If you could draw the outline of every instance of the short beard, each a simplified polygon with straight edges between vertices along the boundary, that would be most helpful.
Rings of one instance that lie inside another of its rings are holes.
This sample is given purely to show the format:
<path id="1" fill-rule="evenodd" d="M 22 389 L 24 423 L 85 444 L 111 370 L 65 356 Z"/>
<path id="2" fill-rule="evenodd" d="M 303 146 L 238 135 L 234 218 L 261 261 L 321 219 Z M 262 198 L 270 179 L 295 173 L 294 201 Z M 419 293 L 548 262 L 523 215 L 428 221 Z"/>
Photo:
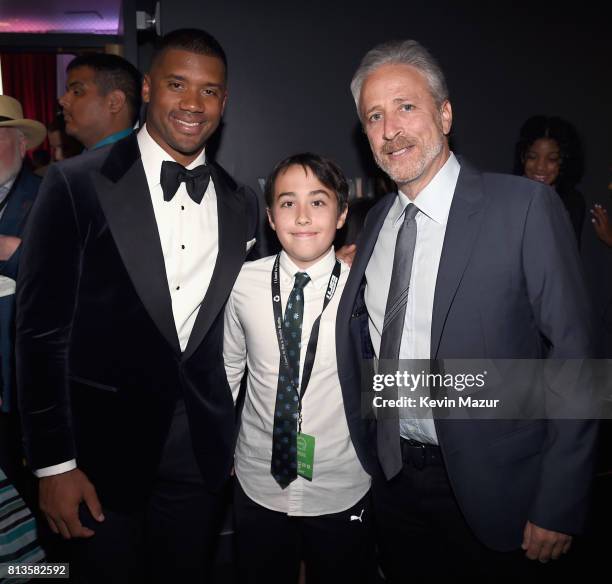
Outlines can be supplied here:
<path id="1" fill-rule="evenodd" d="M 439 141 L 431 145 L 423 152 L 423 156 L 404 170 L 402 175 L 398 174 L 393 168 L 386 164 L 386 160 L 384 154 L 375 154 L 375 160 L 378 166 L 399 186 L 407 184 L 419 179 L 423 174 L 431 163 L 440 153 L 443 150 L 445 137 L 441 135 Z"/>
<path id="2" fill-rule="evenodd" d="M 0 169 L 0 185 L 3 185 L 18 175 L 21 169 L 22 165 L 22 160 L 20 156 L 19 150 L 17 149 L 14 158 L 13 164 L 9 167 Z"/>

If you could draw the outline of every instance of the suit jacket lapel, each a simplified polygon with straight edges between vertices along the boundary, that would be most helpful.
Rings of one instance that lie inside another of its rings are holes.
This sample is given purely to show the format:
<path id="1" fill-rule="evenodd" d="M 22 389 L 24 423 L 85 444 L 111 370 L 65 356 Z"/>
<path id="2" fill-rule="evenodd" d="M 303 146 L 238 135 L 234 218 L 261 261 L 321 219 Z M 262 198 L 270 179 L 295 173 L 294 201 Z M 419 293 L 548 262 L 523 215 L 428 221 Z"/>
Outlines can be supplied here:
<path id="1" fill-rule="evenodd" d="M 20 232 L 20 228 L 34 201 L 38 186 L 33 177 L 28 180 L 27 171 L 23 168 L 16 178 L 10 190 L 7 194 L 8 199 L 2 215 L 0 218 L 0 234 L 16 235 Z"/>
<path id="2" fill-rule="evenodd" d="M 162 249 L 150 195 L 135 134 L 115 144 L 100 172 L 95 172 L 92 178 L 99 200 L 118 250 L 138 295 L 154 323 L 175 352 L 180 353 L 180 347 L 175 326 Z"/>
<path id="3" fill-rule="evenodd" d="M 485 200 L 481 183 L 481 175 L 466 164 L 462 163 L 460 172 L 449 214 L 435 288 L 431 335 L 431 356 L 435 359 L 439 347 L 445 321 L 453 300 L 466 268 L 481 225 Z"/>
<path id="4" fill-rule="evenodd" d="M 230 184 L 228 178 L 218 166 L 211 162 L 211 175 L 215 188 L 217 200 L 218 222 L 218 253 L 212 276 L 205 296 L 195 321 L 183 358 L 188 359 L 201 343 L 228 298 L 236 278 L 243 264 L 246 254 L 246 218 L 245 205 L 241 195 L 236 190 L 236 185 Z"/>
<path id="5" fill-rule="evenodd" d="M 367 224 L 362 232 L 362 237 L 358 243 L 356 255 L 347 280 L 341 299 L 338 311 L 337 326 L 337 338 L 342 338 L 340 333 L 341 327 L 346 326 L 350 318 L 360 286 L 363 280 L 366 268 L 374 249 L 380 231 L 389 210 L 395 200 L 397 193 L 389 193 L 369 212 Z"/>
<path id="6" fill-rule="evenodd" d="M 19 202 L 15 200 L 19 197 L 20 192 L 19 185 L 19 176 L 15 181 L 10 190 L 6 196 L 9 197 L 3 213 L 0 219 L 0 234 L 6 235 L 7 234 L 13 234 L 15 231 L 16 225 L 20 219 L 22 214 L 18 212 Z"/>

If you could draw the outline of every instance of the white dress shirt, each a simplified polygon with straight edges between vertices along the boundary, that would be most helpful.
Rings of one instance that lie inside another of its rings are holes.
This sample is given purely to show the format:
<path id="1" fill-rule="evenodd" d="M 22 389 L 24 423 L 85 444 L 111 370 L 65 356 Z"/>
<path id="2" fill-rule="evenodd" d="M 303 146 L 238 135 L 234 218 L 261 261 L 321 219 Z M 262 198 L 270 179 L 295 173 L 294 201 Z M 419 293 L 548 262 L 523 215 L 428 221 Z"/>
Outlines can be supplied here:
<path id="1" fill-rule="evenodd" d="M 339 300 L 348 276 L 349 268 L 343 264 L 336 291 L 321 318 L 318 342 L 311 378 L 302 402 L 302 432 L 316 437 L 312 483 L 300 476 L 282 490 L 271 474 L 272 440 L 280 357 L 274 321 L 271 292 L 271 275 L 275 255 L 243 265 L 227 305 L 225 315 L 224 358 L 227 376 L 235 400 L 246 365 L 248 369 L 247 390 L 235 456 L 235 472 L 245 493 L 255 502 L 269 509 L 297 516 L 315 516 L 343 511 L 357 503 L 367 492 L 370 486 L 370 478 L 359 463 L 349 433 L 336 363 L 335 322 Z M 299 269 L 283 251 L 280 260 L 280 285 L 283 310 L 293 287 L 295 272 L 307 272 L 311 280 L 304 288 L 304 309 L 300 361 L 300 381 L 312 325 L 321 312 L 324 296 L 335 261 L 335 255 L 332 247 L 327 255 L 308 269 Z"/>
<path id="2" fill-rule="evenodd" d="M 209 286 L 218 253 L 218 221 L 216 193 L 212 179 L 200 204 L 189 198 L 184 181 L 171 201 L 164 201 L 160 181 L 162 162 L 175 160 L 160 147 L 150 135 L 144 125 L 137 138 L 160 238 L 168 284 L 170 290 L 174 319 L 181 350 L 185 350 L 200 307 Z M 76 468 L 76 461 L 73 460 L 34 471 L 37 477 L 44 477 L 62 473 Z M 205 153 L 203 149 L 199 156 L 186 168 L 190 169 L 205 163 Z"/>
<path id="3" fill-rule="evenodd" d="M 431 327 L 435 288 L 448 217 L 459 173 L 460 166 L 455 156 L 451 152 L 449 159 L 424 189 L 412 201 L 400 191 L 385 219 L 366 270 L 365 300 L 369 316 L 369 329 L 375 353 L 379 353 L 386 303 L 390 285 L 397 234 L 402 224 L 404 211 L 409 203 L 413 202 L 420 212 L 416 214 L 417 233 L 399 359 L 431 359 Z M 434 444 L 438 443 L 432 418 L 424 418 L 420 409 L 421 419 L 409 418 L 405 412 L 400 413 L 400 433 L 403 437 Z"/>
<path id="4" fill-rule="evenodd" d="M 200 204 L 196 203 L 189 197 L 184 181 L 171 201 L 164 201 L 160 181 L 162 161 L 174 161 L 150 136 L 145 124 L 137 137 L 154 211 L 161 242 L 168 284 L 171 296 L 173 313 L 181 350 L 185 349 L 199 310 L 211 280 L 218 252 L 218 221 L 216 193 L 212 179 Z M 192 169 L 205 163 L 205 154 L 204 149 L 197 158 L 185 168 Z"/>

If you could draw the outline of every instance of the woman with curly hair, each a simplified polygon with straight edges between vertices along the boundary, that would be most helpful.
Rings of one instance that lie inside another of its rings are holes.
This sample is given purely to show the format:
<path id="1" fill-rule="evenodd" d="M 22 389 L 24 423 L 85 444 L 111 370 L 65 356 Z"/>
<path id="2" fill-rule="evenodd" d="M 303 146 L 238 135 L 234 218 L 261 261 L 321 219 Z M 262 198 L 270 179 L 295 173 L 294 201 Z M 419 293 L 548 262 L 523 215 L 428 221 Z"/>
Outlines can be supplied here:
<path id="1" fill-rule="evenodd" d="M 552 186 L 559 195 L 567 210 L 579 245 L 585 214 L 585 203 L 583 195 L 575 188 L 582 177 L 584 162 L 580 140 L 573 126 L 562 118 L 539 115 L 530 118 L 523 124 L 515 150 L 515 174 L 521 174 L 529 178 Z"/>

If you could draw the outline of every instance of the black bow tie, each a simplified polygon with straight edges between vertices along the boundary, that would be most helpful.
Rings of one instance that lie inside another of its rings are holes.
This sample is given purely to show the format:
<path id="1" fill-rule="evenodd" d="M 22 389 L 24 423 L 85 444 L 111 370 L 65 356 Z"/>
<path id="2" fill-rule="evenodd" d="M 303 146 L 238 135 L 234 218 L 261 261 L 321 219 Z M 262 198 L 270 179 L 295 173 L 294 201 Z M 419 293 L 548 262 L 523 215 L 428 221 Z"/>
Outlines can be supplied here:
<path id="1" fill-rule="evenodd" d="M 181 165 L 172 161 L 166 161 L 162 162 L 160 181 L 165 201 L 171 201 L 178 189 L 181 182 L 185 182 L 187 191 L 190 197 L 195 203 L 200 204 L 208 186 L 210 179 L 210 167 L 207 165 L 201 165 L 191 170 L 186 169 Z"/>

